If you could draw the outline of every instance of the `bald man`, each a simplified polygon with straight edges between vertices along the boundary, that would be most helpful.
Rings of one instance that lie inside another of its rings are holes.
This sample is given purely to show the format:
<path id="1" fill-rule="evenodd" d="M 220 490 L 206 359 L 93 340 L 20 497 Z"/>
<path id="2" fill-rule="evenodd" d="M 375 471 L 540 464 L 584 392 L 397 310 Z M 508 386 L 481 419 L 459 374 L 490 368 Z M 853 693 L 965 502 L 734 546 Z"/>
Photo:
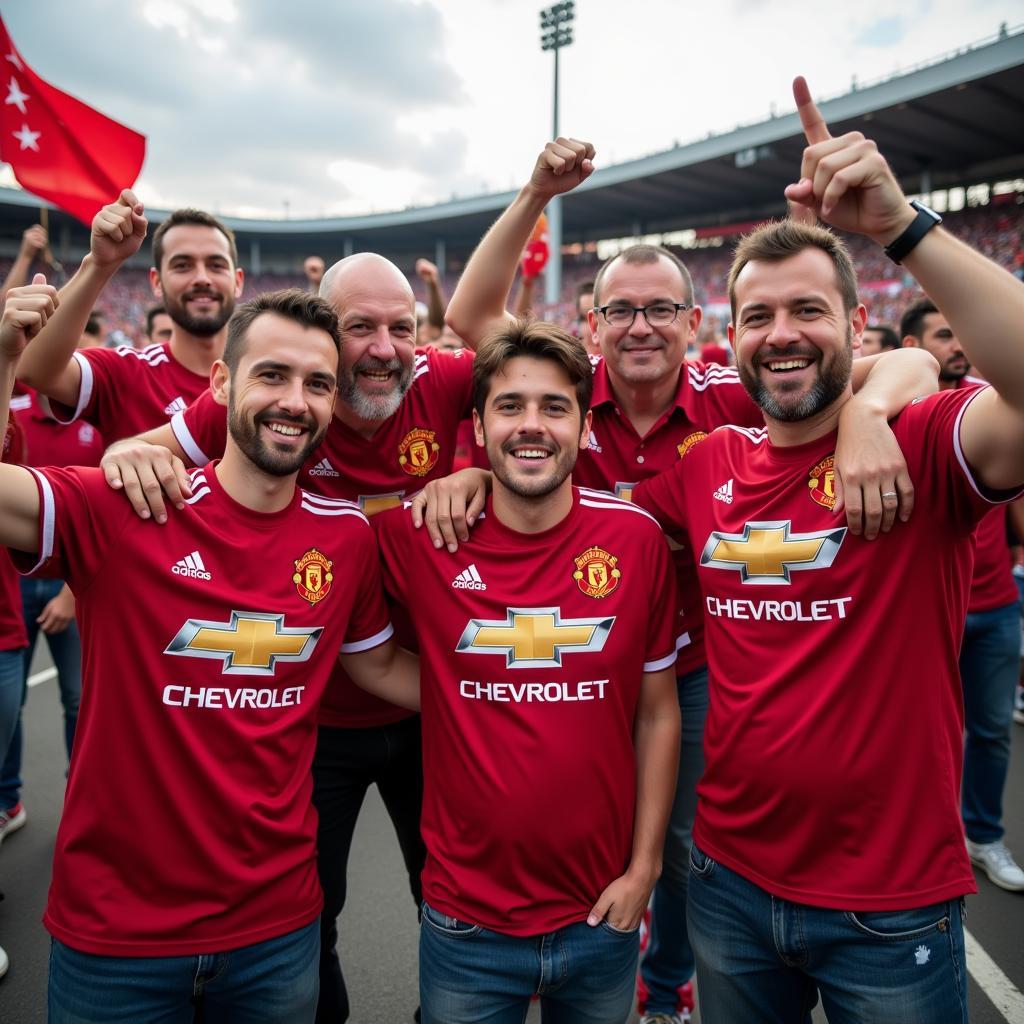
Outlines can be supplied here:
<path id="1" fill-rule="evenodd" d="M 451 473 L 459 421 L 470 412 L 472 352 L 416 348 L 415 300 L 409 282 L 393 263 L 376 254 L 360 253 L 342 260 L 326 270 L 319 289 L 338 315 L 342 338 L 338 396 L 325 440 L 299 473 L 299 485 L 314 494 L 356 501 L 368 516 L 397 505 L 428 482 Z M 419 716 L 372 697 L 337 671 L 321 705 L 318 746 L 314 766 L 314 800 L 321 818 L 318 839 L 320 876 L 325 898 L 321 937 L 321 985 L 317 1021 L 337 1024 L 348 1019 L 349 1001 L 336 950 L 336 920 L 345 902 L 347 858 L 358 815 L 368 787 L 376 784 L 394 824 L 418 907 L 421 899 L 419 878 L 425 854 L 419 830 L 422 785 Z M 174 503 L 182 501 L 181 485 L 170 469 L 166 450 L 199 467 L 222 454 L 227 434 L 225 410 L 206 393 L 165 426 L 111 449 L 103 461 L 109 480 L 124 488 L 139 514 L 163 516 L 163 501 L 153 498 L 149 508 L 142 486 L 159 478 Z M 405 634 L 406 647 L 414 638 Z"/>

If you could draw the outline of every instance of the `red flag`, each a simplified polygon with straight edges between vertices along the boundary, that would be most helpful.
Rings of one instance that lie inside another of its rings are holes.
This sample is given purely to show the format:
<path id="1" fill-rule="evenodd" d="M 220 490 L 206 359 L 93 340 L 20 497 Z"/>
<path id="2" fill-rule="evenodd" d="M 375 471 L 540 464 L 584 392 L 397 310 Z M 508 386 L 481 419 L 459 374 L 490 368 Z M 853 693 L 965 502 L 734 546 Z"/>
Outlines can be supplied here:
<path id="1" fill-rule="evenodd" d="M 24 189 L 52 202 L 88 225 L 102 206 L 115 201 L 123 188 L 134 186 L 145 157 L 145 137 L 106 116 L 39 78 L 23 61 L 0 18 L 0 118 L 0 158 L 11 165 L 16 179 Z"/>

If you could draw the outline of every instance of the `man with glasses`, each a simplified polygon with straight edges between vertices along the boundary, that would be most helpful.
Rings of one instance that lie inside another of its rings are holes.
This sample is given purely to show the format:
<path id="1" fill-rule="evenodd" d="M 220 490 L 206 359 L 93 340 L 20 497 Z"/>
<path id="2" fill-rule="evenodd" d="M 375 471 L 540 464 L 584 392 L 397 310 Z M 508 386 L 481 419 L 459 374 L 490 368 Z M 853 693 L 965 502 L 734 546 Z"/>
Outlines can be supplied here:
<path id="1" fill-rule="evenodd" d="M 684 358 L 689 344 L 696 338 L 702 316 L 687 267 L 673 253 L 660 246 L 634 245 L 607 261 L 598 272 L 588 319 L 602 357 L 596 362 L 589 447 L 580 453 L 573 475 L 574 484 L 612 492 L 628 500 L 639 482 L 671 468 L 712 430 L 724 425 L 763 426 L 762 413 L 745 392 L 735 369 Z M 703 618 L 693 558 L 688 546 L 676 546 L 673 554 L 681 603 L 677 637 L 677 690 L 683 721 L 678 783 L 664 850 L 662 875 L 654 891 L 650 946 L 642 965 L 639 996 L 645 1024 L 687 1021 L 694 1004 L 691 983 L 694 966 L 685 924 L 688 858 L 696 803 L 696 784 L 704 769 L 702 738 L 708 698 Z M 529 181 L 483 239 L 465 269 L 447 310 L 447 321 L 471 347 L 507 318 L 504 305 L 515 275 L 518 259 L 542 210 L 555 195 L 571 191 L 593 173 L 594 146 L 579 140 L 560 138 L 544 147 Z M 845 414 L 844 431 L 866 456 L 857 467 L 839 449 L 835 464 L 848 469 L 840 481 L 830 466 L 823 487 L 843 487 L 851 529 L 872 539 L 878 532 L 882 507 L 881 492 L 893 489 L 861 474 L 868 462 L 900 492 L 900 514 L 909 516 L 911 492 L 885 421 L 867 404 L 853 400 Z M 712 497 L 727 504 L 734 500 L 728 479 Z M 857 368 L 855 386 L 865 379 L 873 361 L 865 360 Z M 888 529 L 894 518 L 890 513 L 880 527 Z M 908 382 L 906 401 L 917 392 Z M 459 540 L 468 535 L 460 523 Z"/>

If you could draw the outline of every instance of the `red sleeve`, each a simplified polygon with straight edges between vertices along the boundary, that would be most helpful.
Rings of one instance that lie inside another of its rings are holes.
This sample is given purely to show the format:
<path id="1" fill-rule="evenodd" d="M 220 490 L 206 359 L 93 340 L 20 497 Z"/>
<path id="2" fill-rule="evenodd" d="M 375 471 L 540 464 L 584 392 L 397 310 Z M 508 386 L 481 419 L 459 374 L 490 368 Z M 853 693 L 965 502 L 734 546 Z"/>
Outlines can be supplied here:
<path id="1" fill-rule="evenodd" d="M 686 505 L 685 484 L 686 474 L 684 468 L 694 453 L 692 447 L 682 459 L 672 465 L 670 469 L 640 482 L 634 487 L 631 497 L 632 502 L 652 515 L 669 536 L 676 536 L 686 531 Z"/>
<path id="2" fill-rule="evenodd" d="M 472 370 L 475 356 L 473 352 L 467 349 L 448 351 L 431 347 L 424 350 L 427 358 L 431 374 L 436 374 L 440 393 L 449 401 L 452 419 L 459 420 L 471 415 L 472 383 Z"/>
<path id="3" fill-rule="evenodd" d="M 663 535 L 650 530 L 652 550 L 648 553 L 651 585 L 644 667 L 645 672 L 657 671 L 675 666 L 676 661 L 675 638 L 678 606 L 675 582 L 675 574 L 668 545 Z"/>
<path id="4" fill-rule="evenodd" d="M 350 547 L 351 564 L 359 565 L 361 569 L 356 598 L 341 649 L 342 653 L 355 653 L 373 648 L 389 639 L 393 633 L 384 597 L 378 548 L 373 530 L 368 524 L 358 533 L 358 542 Z"/>
<path id="5" fill-rule="evenodd" d="M 399 606 L 408 606 L 407 588 L 409 581 L 409 557 L 412 547 L 408 533 L 413 530 L 410 513 L 406 504 L 375 515 L 371 520 L 378 541 L 384 591 Z"/>
<path id="6" fill-rule="evenodd" d="M 193 466 L 200 467 L 223 456 L 227 438 L 227 410 L 214 399 L 211 392 L 207 390 L 188 406 L 185 410 L 174 415 L 170 423 L 176 439 Z"/>

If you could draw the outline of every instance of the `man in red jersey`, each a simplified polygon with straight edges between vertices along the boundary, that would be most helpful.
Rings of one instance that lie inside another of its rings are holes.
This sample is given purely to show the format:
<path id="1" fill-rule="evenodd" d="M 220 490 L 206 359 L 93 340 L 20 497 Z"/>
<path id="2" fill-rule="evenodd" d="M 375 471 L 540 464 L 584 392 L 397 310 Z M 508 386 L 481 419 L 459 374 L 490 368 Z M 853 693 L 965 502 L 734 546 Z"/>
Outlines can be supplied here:
<path id="1" fill-rule="evenodd" d="M 687 350 L 698 334 L 702 318 L 688 269 L 672 252 L 659 246 L 634 245 L 606 262 L 598 272 L 587 314 L 600 356 L 595 358 L 592 433 L 572 472 L 575 484 L 610 491 L 628 500 L 638 482 L 671 468 L 696 443 L 722 424 L 761 425 L 761 413 L 742 387 L 736 370 L 685 358 Z M 685 914 L 689 848 L 696 803 L 696 784 L 703 770 L 702 735 L 708 700 L 703 618 L 692 552 L 684 542 L 673 550 L 681 608 L 677 624 L 677 689 L 682 718 L 680 773 L 666 841 L 663 871 L 654 892 L 650 945 L 642 963 L 641 1009 L 653 1023 L 693 1009 L 693 958 L 686 935 Z M 466 267 L 447 312 L 454 329 L 473 345 L 506 319 L 505 304 L 521 253 L 540 213 L 554 195 L 572 190 L 591 174 L 594 146 L 571 138 L 550 142 L 539 156 L 530 179 L 480 243 Z M 862 508 L 868 513 L 867 534 L 873 537 L 882 511 L 881 493 L 892 480 L 905 497 L 904 515 L 909 513 L 909 483 L 898 464 L 900 456 L 883 417 L 872 405 L 857 400 L 846 410 L 843 434 L 854 446 L 839 454 L 853 527 L 859 529 Z M 886 441 L 889 452 L 879 461 L 884 485 L 870 488 L 861 468 Z M 926 366 L 917 380 L 934 380 L 934 370 Z M 896 408 L 919 393 L 916 382 Z M 867 366 L 858 369 L 858 385 L 866 376 Z M 880 528 L 891 525 L 893 508 Z"/>
<path id="2" fill-rule="evenodd" d="M 333 405 L 340 343 L 336 316 L 324 302 L 296 290 L 266 295 L 242 307 L 230 322 L 225 350 L 210 376 L 213 392 L 228 409 L 229 437 L 223 460 L 193 474 L 190 499 L 159 529 L 141 520 L 106 484 L 100 470 L 4 468 L 0 480 L 0 542 L 13 548 L 22 564 L 66 577 L 75 591 L 85 643 L 84 696 L 45 922 L 54 938 L 48 1013 L 51 1021 L 189 1019 L 194 1008 L 208 1021 L 312 1021 L 315 1013 L 321 896 L 316 869 L 316 815 L 310 804 L 316 709 L 340 649 L 347 669 L 358 678 L 400 671 L 416 677 L 415 661 L 397 651 L 380 588 L 374 539 L 363 514 L 351 503 L 318 497 L 296 487 L 296 473 L 325 433 Z M 41 283 L 11 293 L 0 328 L 0 427 L 6 424 L 9 391 L 20 351 L 52 314 L 56 293 Z"/>
<path id="3" fill-rule="evenodd" d="M 1006 509 L 996 507 L 978 523 L 972 584 L 959 663 L 965 706 L 965 739 L 962 796 L 962 812 L 970 857 L 996 885 L 1011 891 L 1024 891 L 1024 873 L 1003 841 L 1002 798 L 1009 767 L 1014 696 L 1020 673 L 1020 605 L 1007 542 Z M 904 346 L 925 348 L 940 364 L 940 391 L 977 387 L 984 382 L 968 376 L 970 365 L 950 324 L 930 299 L 922 298 L 908 308 L 901 319 L 900 332 Z"/>
<path id="4" fill-rule="evenodd" d="M 670 526 L 685 528 L 698 555 L 707 621 L 711 695 L 691 866 L 687 924 L 697 958 L 702 1010 L 711 1020 L 778 1021 L 804 1020 L 820 994 L 830 1021 L 967 1020 L 961 896 L 975 890 L 959 815 L 963 717 L 957 658 L 969 587 L 975 526 L 994 503 L 1013 496 L 1024 482 L 1024 353 L 1017 326 L 1024 315 L 1024 285 L 938 228 L 935 213 L 909 205 L 876 146 L 857 132 L 832 139 L 801 78 L 793 88 L 807 137 L 800 177 L 786 195 L 840 229 L 866 234 L 911 272 L 947 317 L 968 356 L 994 386 L 948 391 L 913 402 L 892 422 L 919 497 L 911 524 L 868 544 L 835 522 L 828 485 L 840 412 L 850 398 L 851 339 L 864 328 L 867 310 L 857 300 L 855 272 L 843 245 L 827 230 L 794 223 L 768 225 L 740 243 L 730 274 L 731 339 L 745 386 L 764 411 L 767 429 L 721 428 L 692 450 L 671 473 L 640 485 L 633 497 Z"/>
<path id="5" fill-rule="evenodd" d="M 416 348 L 414 294 L 397 266 L 375 253 L 350 256 L 329 268 L 321 283 L 321 294 L 337 312 L 343 341 L 339 393 L 323 444 L 300 470 L 300 482 L 317 494 L 356 501 L 368 516 L 401 503 L 404 496 L 451 472 L 459 421 L 469 412 L 472 354 Z M 336 950 L 336 920 L 345 903 L 347 860 L 357 820 L 367 789 L 376 783 L 396 830 L 417 908 L 421 902 L 420 875 L 425 855 L 419 827 L 422 782 L 419 718 L 358 688 L 339 671 L 327 690 L 320 712 L 320 738 L 314 766 L 314 800 L 320 813 L 320 873 L 325 896 L 321 950 L 323 957 L 318 1021 L 339 1024 L 349 1017 L 349 999 Z M 153 445 L 126 444 L 105 459 L 111 478 L 124 486 L 139 512 L 149 515 L 149 499 L 158 518 L 164 514 L 163 503 L 151 495 L 164 483 L 175 502 L 182 500 L 167 449 L 201 467 L 223 450 L 226 434 L 225 410 L 208 393 L 166 425 L 144 435 Z"/>
<path id="6" fill-rule="evenodd" d="M 52 321 L 27 351 L 19 367 L 19 379 L 66 408 L 68 420 L 82 417 L 98 428 L 107 443 L 144 431 L 168 420 L 208 388 L 211 368 L 224 349 L 227 323 L 243 285 L 233 233 L 214 216 L 192 208 L 174 211 L 154 232 L 151 286 L 175 325 L 169 342 L 136 350 L 130 346 L 74 351 L 97 298 L 121 265 L 138 251 L 147 233 L 143 206 L 130 190 L 123 190 L 118 201 L 103 208 L 93 221 L 89 252 L 77 273 L 61 292 L 61 303 Z"/>
<path id="7" fill-rule="evenodd" d="M 389 591 L 413 620 L 421 653 L 425 781 L 423 831 L 428 850 L 420 950 L 420 993 L 424 1021 L 439 1024 L 521 1019 L 534 993 L 560 1021 L 625 1022 L 632 1006 L 640 922 L 660 866 L 663 835 L 675 784 L 679 723 L 674 683 L 674 600 L 669 550 L 651 518 L 625 501 L 572 487 L 569 473 L 590 435 L 591 365 L 580 342 L 552 324 L 518 322 L 482 346 L 474 367 L 474 420 L 477 443 L 485 447 L 494 472 L 494 494 L 471 537 L 456 554 L 436 550 L 402 510 L 375 519 Z M 382 693 L 415 706 L 418 694 Z"/>

